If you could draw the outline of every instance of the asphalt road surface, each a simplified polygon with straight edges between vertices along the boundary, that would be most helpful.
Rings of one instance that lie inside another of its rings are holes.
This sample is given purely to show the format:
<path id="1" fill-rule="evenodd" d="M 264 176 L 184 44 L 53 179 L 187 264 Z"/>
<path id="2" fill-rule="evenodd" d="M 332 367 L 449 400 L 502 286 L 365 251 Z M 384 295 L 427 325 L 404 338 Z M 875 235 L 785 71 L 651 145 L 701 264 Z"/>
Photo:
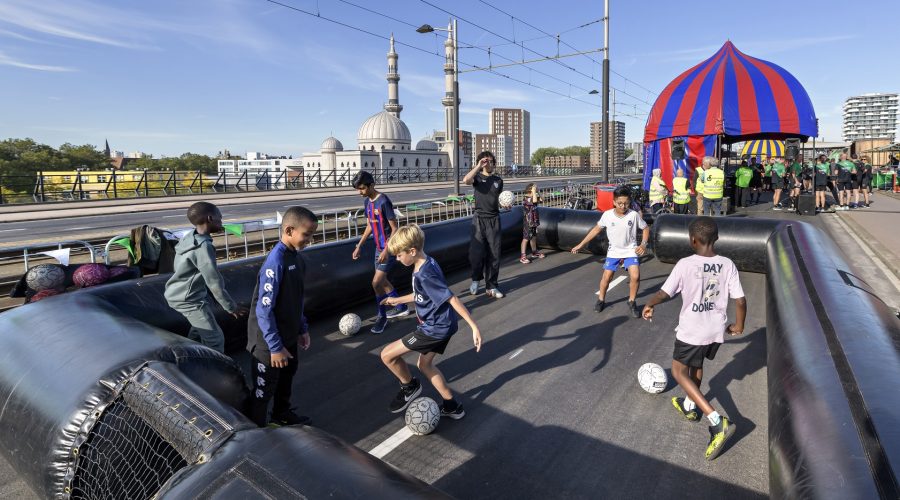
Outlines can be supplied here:
<path id="1" fill-rule="evenodd" d="M 0 223 L 0 246 L 18 246 L 30 242 L 80 239 L 88 237 L 111 236 L 128 231 L 134 227 L 147 224 L 165 228 L 189 227 L 184 208 L 145 211 L 141 211 L 141 204 L 151 200 L 135 200 L 134 205 L 122 206 L 122 213 L 102 215 L 67 217 L 64 210 L 56 217 L 40 221 L 33 221 Z M 362 199 L 349 188 L 343 193 L 328 197 L 305 199 L 303 191 L 297 191 L 296 201 L 257 201 L 221 207 L 224 219 L 230 221 L 272 219 L 277 211 L 283 211 L 289 206 L 301 204 L 316 212 L 329 212 L 362 206 Z M 423 189 L 392 193 L 390 197 L 396 205 L 420 200 L 442 199 L 447 196 L 448 186 L 432 186 Z M 512 190 L 522 190 L 531 180 L 505 180 L 505 188 Z M 537 184 L 542 187 L 565 184 L 564 178 L 541 181 Z M 409 187 L 409 185 L 387 187 Z M 464 192 L 471 193 L 470 187 Z"/>
<path id="2" fill-rule="evenodd" d="M 710 463 L 703 456 L 708 437 L 706 424 L 687 422 L 671 408 L 670 397 L 683 394 L 671 380 L 664 394 L 645 394 L 635 379 L 641 364 L 654 361 L 669 370 L 680 298 L 657 307 L 653 323 L 630 317 L 626 310 L 627 281 L 610 288 L 607 309 L 599 315 L 592 310 L 601 267 L 596 256 L 551 252 L 546 259 L 522 266 L 512 254 L 503 261 L 500 284 L 508 296 L 500 300 L 468 296 L 467 272 L 448 273 L 452 289 L 464 300 L 486 338 L 481 353 L 474 353 L 469 329 L 464 322 L 437 363 L 466 409 L 467 417 L 458 421 L 443 419 L 433 435 L 409 437 L 392 448 L 382 444 L 404 428 L 403 416 L 389 413 L 388 404 L 399 387 L 379 358 L 380 348 L 411 330 L 416 320 L 409 318 L 393 322 L 381 336 L 368 333 L 375 305 L 349 310 L 367 318 L 359 335 L 346 338 L 336 331 L 340 314 L 311 322 L 312 348 L 303 355 L 293 391 L 298 412 L 312 416 L 315 425 L 367 451 L 380 447 L 383 459 L 458 498 L 765 498 L 768 493 L 767 398 L 764 275 L 741 273 L 749 308 L 745 335 L 726 341 L 715 360 L 707 363 L 703 388 L 719 411 L 733 419 L 738 429 L 722 456 Z M 639 306 L 659 288 L 672 267 L 648 257 L 642 265 L 642 283 L 638 298 Z M 29 498 L 22 481 L 0 460 L 0 497 Z M 423 395 L 440 398 L 425 380 Z M 415 374 L 415 357 L 407 358 Z"/>

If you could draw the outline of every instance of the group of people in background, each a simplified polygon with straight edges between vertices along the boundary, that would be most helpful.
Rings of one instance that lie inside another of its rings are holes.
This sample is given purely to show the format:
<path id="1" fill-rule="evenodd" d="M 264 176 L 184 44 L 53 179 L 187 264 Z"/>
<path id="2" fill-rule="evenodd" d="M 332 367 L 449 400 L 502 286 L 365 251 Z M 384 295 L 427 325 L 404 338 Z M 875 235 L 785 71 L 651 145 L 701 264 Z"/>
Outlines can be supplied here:
<path id="1" fill-rule="evenodd" d="M 801 155 L 790 160 L 784 157 L 770 157 L 759 160 L 755 157 L 743 160 L 734 173 L 734 195 L 731 202 L 737 208 L 745 208 L 762 203 L 762 193 L 772 192 L 772 211 L 796 210 L 801 193 L 815 193 L 815 211 L 863 209 L 871 206 L 875 171 L 868 156 L 843 153 L 836 159 L 821 154 L 813 161 L 805 161 Z M 717 216 L 724 214 L 722 198 L 726 197 L 726 174 L 715 157 L 704 157 L 692 176 L 682 168 L 675 167 L 671 192 L 662 178 L 660 169 L 653 169 L 648 194 L 651 213 L 656 213 L 670 200 L 673 213 Z M 895 169 L 900 165 L 900 160 L 894 155 L 889 166 Z M 833 201 L 826 200 L 826 192 L 831 192 Z M 692 199 L 696 200 L 696 209 L 690 209 Z"/>

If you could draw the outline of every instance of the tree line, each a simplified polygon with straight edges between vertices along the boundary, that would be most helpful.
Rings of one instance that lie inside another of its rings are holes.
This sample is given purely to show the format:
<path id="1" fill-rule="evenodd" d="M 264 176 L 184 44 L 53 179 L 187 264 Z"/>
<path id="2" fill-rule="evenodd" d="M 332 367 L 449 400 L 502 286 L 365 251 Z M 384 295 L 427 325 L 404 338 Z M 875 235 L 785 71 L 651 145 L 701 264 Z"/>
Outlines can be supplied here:
<path id="1" fill-rule="evenodd" d="M 562 148 L 550 147 L 545 147 L 539 148 L 533 152 L 531 159 L 531 165 L 543 165 L 545 157 L 552 156 L 581 156 L 588 157 L 590 154 L 590 148 L 586 146 L 581 146 L 574 145 Z"/>

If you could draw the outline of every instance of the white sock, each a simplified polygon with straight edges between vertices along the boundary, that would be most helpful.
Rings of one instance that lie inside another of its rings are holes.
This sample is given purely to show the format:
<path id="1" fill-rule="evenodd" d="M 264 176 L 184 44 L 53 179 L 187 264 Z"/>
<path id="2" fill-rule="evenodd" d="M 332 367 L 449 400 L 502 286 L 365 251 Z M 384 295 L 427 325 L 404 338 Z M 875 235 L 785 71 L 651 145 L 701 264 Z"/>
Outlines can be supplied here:
<path id="1" fill-rule="evenodd" d="M 689 412 L 695 408 L 696 406 L 694 402 L 688 397 L 684 397 L 684 403 L 683 405 L 685 410 Z"/>
<path id="2" fill-rule="evenodd" d="M 713 411 L 713 412 L 707 415 L 707 417 L 709 421 L 711 426 L 715 426 L 719 424 L 720 422 L 720 416 L 718 412 L 717 411 Z"/>

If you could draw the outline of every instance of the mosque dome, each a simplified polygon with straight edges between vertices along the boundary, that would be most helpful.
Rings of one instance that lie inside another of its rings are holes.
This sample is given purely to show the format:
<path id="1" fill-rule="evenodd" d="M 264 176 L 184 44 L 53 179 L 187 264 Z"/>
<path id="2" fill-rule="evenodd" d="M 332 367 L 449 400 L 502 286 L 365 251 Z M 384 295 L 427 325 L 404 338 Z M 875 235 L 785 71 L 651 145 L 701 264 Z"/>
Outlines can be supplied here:
<path id="1" fill-rule="evenodd" d="M 334 137 L 327 137 L 323 142 L 320 149 L 322 153 L 343 151 L 343 145 L 339 140 Z"/>
<path id="2" fill-rule="evenodd" d="M 411 136 L 408 128 L 404 122 L 389 112 L 387 111 L 382 111 L 367 119 L 360 128 L 358 134 L 358 141 L 361 148 L 366 149 L 364 146 L 375 146 L 375 149 L 380 149 L 382 145 L 387 149 L 395 145 L 405 146 L 407 150 L 411 142 Z"/>
<path id="3" fill-rule="evenodd" d="M 419 151 L 438 151 L 438 146 L 436 142 L 428 138 L 424 138 L 418 142 L 415 149 Z"/>

